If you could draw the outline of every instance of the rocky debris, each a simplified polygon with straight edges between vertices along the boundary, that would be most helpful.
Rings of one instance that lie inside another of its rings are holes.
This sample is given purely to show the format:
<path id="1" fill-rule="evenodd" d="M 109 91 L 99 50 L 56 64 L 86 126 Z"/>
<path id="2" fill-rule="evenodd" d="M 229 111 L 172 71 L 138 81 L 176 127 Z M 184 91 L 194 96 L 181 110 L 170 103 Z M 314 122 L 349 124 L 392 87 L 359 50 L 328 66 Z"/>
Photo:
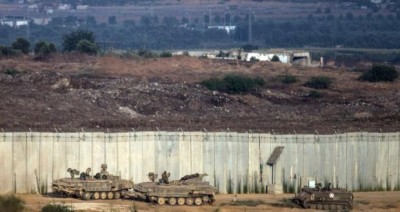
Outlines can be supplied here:
<path id="1" fill-rule="evenodd" d="M 188 71 L 179 75 L 180 70 L 169 70 L 173 77 L 167 78 L 159 74 L 124 74 L 90 71 L 84 67 L 79 71 L 54 70 L 50 67 L 42 69 L 52 71 L 28 71 L 8 72 L 0 71 L 0 127 L 8 131 L 20 130 L 25 131 L 29 128 L 33 130 L 45 131 L 56 128 L 72 131 L 82 128 L 89 130 L 131 130 L 132 127 L 138 130 L 176 130 L 182 128 L 186 130 L 202 130 L 217 131 L 229 129 L 235 131 L 282 132 L 313 133 L 317 131 L 331 133 L 338 129 L 343 132 L 361 129 L 373 131 L 384 129 L 388 131 L 398 131 L 400 116 L 399 112 L 400 102 L 400 82 L 375 84 L 346 82 L 334 85 L 332 89 L 317 91 L 322 93 L 321 98 L 312 98 L 306 95 L 313 89 L 303 87 L 301 82 L 291 85 L 279 85 L 268 74 L 268 63 L 263 63 L 256 66 L 243 67 L 251 74 L 251 67 L 257 67 L 257 73 L 265 72 L 263 76 L 267 81 L 266 86 L 246 94 L 233 95 L 221 92 L 208 90 L 199 84 L 202 78 L 214 77 L 216 73 L 194 70 L 191 76 L 185 77 Z M 273 64 L 274 75 L 279 74 L 280 69 L 297 73 L 303 82 L 307 79 L 305 70 L 298 71 L 294 68 Z M 342 77 L 346 74 L 354 75 L 354 72 L 342 72 L 336 76 L 334 72 L 323 73 L 349 80 L 353 77 Z M 314 70 L 310 70 L 309 76 L 317 75 Z M 223 64 L 219 60 L 218 65 L 223 70 Z M 146 61 L 146 65 L 150 67 L 152 61 Z M 54 64 L 54 67 L 71 67 Z M 206 64 L 202 61 L 200 68 Z M 229 64 L 224 68 L 230 68 Z"/>

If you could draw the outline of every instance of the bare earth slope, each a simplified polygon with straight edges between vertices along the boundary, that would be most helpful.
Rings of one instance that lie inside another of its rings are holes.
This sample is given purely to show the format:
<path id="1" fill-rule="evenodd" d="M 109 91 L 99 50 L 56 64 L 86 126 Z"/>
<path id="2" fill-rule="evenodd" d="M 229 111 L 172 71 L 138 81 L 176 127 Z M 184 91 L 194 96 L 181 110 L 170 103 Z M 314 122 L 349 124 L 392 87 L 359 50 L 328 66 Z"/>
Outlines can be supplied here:
<path id="1" fill-rule="evenodd" d="M 6 131 L 52 131 L 56 128 L 60 131 L 76 131 L 82 128 L 86 131 L 109 131 L 136 130 L 195 130 L 222 131 L 229 130 L 242 132 L 250 130 L 257 132 L 294 133 L 327 133 L 357 131 L 361 130 L 372 131 L 400 131 L 400 80 L 390 83 L 369 83 L 356 81 L 360 73 L 342 69 L 298 67 L 269 62 L 247 63 L 193 58 L 181 56 L 170 58 L 146 59 L 122 58 L 115 56 L 92 57 L 81 55 L 58 55 L 46 61 L 36 61 L 29 57 L 24 57 L 0 60 L 0 128 Z M 249 94 L 233 95 L 208 90 L 200 85 L 200 81 L 213 77 L 222 77 L 229 73 L 239 73 L 262 77 L 267 81 L 266 86 Z M 321 90 L 322 98 L 312 98 L 306 95 L 313 89 L 302 86 L 310 77 L 320 75 L 332 77 L 334 81 L 330 89 Z M 283 84 L 276 80 L 276 76 L 288 73 L 299 77 L 299 82 L 289 85 Z"/>

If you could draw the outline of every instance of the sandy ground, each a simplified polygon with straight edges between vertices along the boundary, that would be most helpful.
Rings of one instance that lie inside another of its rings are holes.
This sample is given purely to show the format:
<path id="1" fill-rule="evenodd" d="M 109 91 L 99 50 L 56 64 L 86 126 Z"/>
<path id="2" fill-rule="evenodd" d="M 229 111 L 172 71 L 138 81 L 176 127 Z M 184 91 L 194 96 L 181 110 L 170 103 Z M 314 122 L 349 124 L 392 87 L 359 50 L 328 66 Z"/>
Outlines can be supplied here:
<path id="1" fill-rule="evenodd" d="M 213 205 L 193 206 L 182 206 L 154 205 L 146 202 L 129 200 L 109 200 L 87 201 L 69 198 L 62 198 L 29 194 L 19 195 L 25 201 L 26 205 L 27 211 L 38 211 L 47 204 L 61 204 L 70 206 L 76 211 L 111 211 L 115 212 L 132 211 L 160 211 L 217 211 L 299 211 L 304 210 L 290 203 L 290 199 L 295 195 L 291 194 L 276 195 L 262 194 L 241 194 L 236 196 L 236 202 L 233 202 L 235 195 L 217 195 L 216 201 Z M 354 193 L 354 207 L 353 211 L 400 211 L 400 191 L 394 192 L 362 192 Z"/>

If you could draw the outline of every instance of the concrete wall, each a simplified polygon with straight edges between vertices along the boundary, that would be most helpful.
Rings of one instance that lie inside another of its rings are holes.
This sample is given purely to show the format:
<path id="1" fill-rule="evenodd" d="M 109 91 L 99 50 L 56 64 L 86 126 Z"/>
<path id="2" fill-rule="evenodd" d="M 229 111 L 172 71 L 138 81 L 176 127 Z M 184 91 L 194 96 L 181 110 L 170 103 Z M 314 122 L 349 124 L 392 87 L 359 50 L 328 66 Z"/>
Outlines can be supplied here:
<path id="1" fill-rule="evenodd" d="M 400 189 L 400 133 L 351 133 L 331 135 L 283 135 L 225 132 L 162 132 L 88 133 L 39 133 L 35 132 L 13 133 L 0 133 L 0 180 L 0 193 L 14 192 L 18 193 L 41 192 L 51 191 L 51 183 L 53 179 L 68 177 L 67 168 L 73 168 L 83 171 L 90 167 L 95 172 L 99 171 L 101 163 L 107 163 L 110 172 L 135 182 L 147 181 L 147 172 L 156 172 L 160 175 L 165 169 L 171 173 L 170 179 L 177 179 L 184 175 L 198 172 L 210 174 L 204 179 L 212 183 L 223 193 L 265 192 L 265 186 L 271 182 L 271 167 L 265 164 L 274 148 L 279 145 L 285 147 L 276 167 L 276 180 L 284 185 L 286 191 L 293 190 L 301 178 L 314 177 L 323 182 L 330 181 L 335 186 L 346 187 L 352 190 L 389 190 Z"/>

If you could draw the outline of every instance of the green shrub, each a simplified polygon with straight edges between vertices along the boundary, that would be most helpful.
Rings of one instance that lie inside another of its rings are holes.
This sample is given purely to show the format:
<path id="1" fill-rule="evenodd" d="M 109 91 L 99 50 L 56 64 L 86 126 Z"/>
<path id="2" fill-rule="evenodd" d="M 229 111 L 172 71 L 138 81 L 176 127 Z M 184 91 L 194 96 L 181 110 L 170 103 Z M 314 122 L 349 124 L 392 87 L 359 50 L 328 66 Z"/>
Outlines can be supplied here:
<path id="1" fill-rule="evenodd" d="M 298 80 L 296 76 L 289 74 L 283 74 L 285 75 L 280 75 L 276 78 L 281 82 L 287 84 L 291 84 L 297 82 Z"/>
<path id="2" fill-rule="evenodd" d="M 313 90 L 311 91 L 307 94 L 307 97 L 314 98 L 321 98 L 322 97 L 322 93 L 318 91 Z"/>
<path id="3" fill-rule="evenodd" d="M 19 212 L 24 210 L 24 206 L 25 202 L 21 199 L 13 195 L 7 195 L 3 196 L 0 196 L 0 211 L 9 212 Z"/>
<path id="4" fill-rule="evenodd" d="M 255 57 L 251 57 L 250 60 L 252 62 L 256 62 L 261 61 L 259 59 Z"/>
<path id="5" fill-rule="evenodd" d="M 171 52 L 169 52 L 163 51 L 160 55 L 160 57 L 165 58 L 172 57 L 173 56 Z"/>
<path id="6" fill-rule="evenodd" d="M 138 51 L 138 55 L 144 58 L 157 58 L 158 56 L 158 55 L 150 50 L 145 49 L 141 49 Z"/>
<path id="7" fill-rule="evenodd" d="M 319 76 L 315 77 L 311 77 L 304 85 L 311 88 L 318 89 L 327 89 L 331 85 L 332 81 L 329 77 L 323 76 Z"/>
<path id="8" fill-rule="evenodd" d="M 15 56 L 21 54 L 21 51 L 17 50 L 7 46 L 0 46 L 0 56 L 10 57 L 11 56 Z"/>
<path id="9" fill-rule="evenodd" d="M 226 89 L 226 85 L 224 81 L 220 79 L 216 78 L 209 78 L 211 79 L 204 80 L 201 82 L 201 86 L 202 85 L 210 90 L 215 90 L 222 91 Z"/>
<path id="10" fill-rule="evenodd" d="M 278 56 L 276 55 L 274 55 L 271 59 L 272 62 L 280 62 L 280 60 Z"/>
<path id="11" fill-rule="evenodd" d="M 78 50 L 77 48 L 80 41 L 84 40 L 88 41 L 88 43 L 96 45 L 95 44 L 95 38 L 94 33 L 89 31 L 83 30 L 76 30 L 64 35 L 63 34 L 62 40 L 63 38 L 63 43 L 62 43 L 64 51 L 70 52 L 71 51 Z"/>
<path id="12" fill-rule="evenodd" d="M 73 212 L 73 211 L 70 207 L 63 205 L 53 204 L 49 204 L 45 206 L 41 209 L 41 212 Z"/>
<path id="13" fill-rule="evenodd" d="M 251 91 L 258 87 L 264 86 L 265 82 L 263 78 L 259 77 L 252 78 L 247 76 L 239 75 L 227 75 L 222 79 L 213 78 L 206 80 L 202 81 L 201 84 L 210 90 L 217 90 L 222 92 L 233 93 L 235 94 L 240 93 L 246 93 Z"/>
<path id="14" fill-rule="evenodd" d="M 18 38 L 12 43 L 12 47 L 13 49 L 20 50 L 22 53 L 27 54 L 29 53 L 30 43 L 29 41 L 24 38 L 20 38 L 22 37 Z"/>
<path id="15" fill-rule="evenodd" d="M 372 69 L 368 70 L 370 71 L 365 72 L 360 76 L 359 80 L 372 82 L 385 81 L 393 81 L 399 77 L 399 73 L 398 72 L 393 66 L 381 65 L 373 65 Z"/>
<path id="16" fill-rule="evenodd" d="M 79 41 L 76 47 L 76 51 L 77 50 L 82 53 L 91 54 L 97 54 L 98 50 L 98 46 L 94 43 L 88 40 L 83 39 Z"/>
<path id="17" fill-rule="evenodd" d="M 6 68 L 8 69 L 4 70 L 4 74 L 12 76 L 15 76 L 21 73 L 22 72 L 18 70 L 13 68 Z"/>
<path id="18" fill-rule="evenodd" d="M 218 51 L 220 52 L 215 56 L 218 57 L 229 57 L 229 52 L 226 52 L 226 53 L 222 51 Z"/>
<path id="19" fill-rule="evenodd" d="M 43 57 L 51 54 L 57 51 L 54 44 L 52 43 L 48 43 L 44 41 L 40 41 L 36 43 L 34 48 L 34 52 L 36 56 Z"/>

